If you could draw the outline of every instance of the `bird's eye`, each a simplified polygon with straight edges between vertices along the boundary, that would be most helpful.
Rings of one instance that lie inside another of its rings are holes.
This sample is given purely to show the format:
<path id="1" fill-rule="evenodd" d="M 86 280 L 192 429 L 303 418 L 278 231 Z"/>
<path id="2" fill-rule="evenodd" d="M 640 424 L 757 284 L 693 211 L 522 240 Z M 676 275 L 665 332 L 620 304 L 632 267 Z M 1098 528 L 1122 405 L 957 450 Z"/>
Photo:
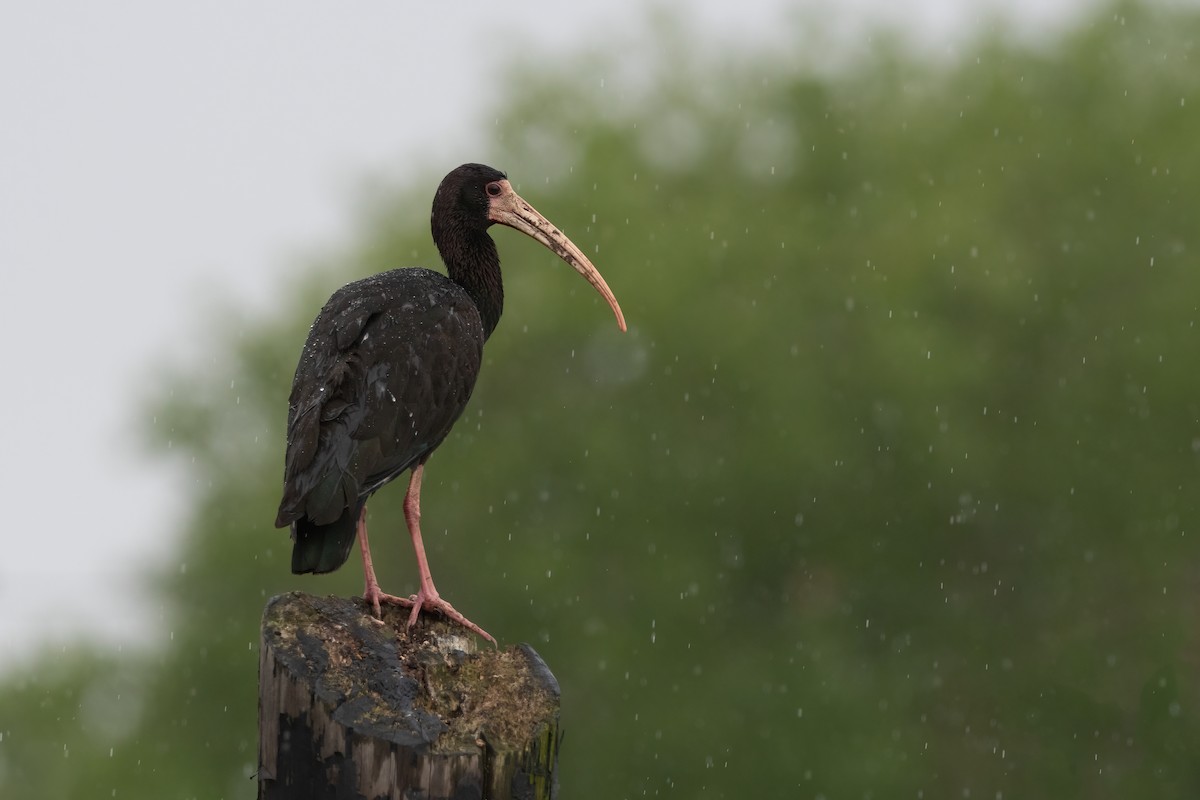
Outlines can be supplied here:
<path id="1" fill-rule="evenodd" d="M 502 186 L 497 182 L 492 182 L 487 184 L 486 189 L 487 194 L 492 197 L 498 197 L 502 192 Z"/>

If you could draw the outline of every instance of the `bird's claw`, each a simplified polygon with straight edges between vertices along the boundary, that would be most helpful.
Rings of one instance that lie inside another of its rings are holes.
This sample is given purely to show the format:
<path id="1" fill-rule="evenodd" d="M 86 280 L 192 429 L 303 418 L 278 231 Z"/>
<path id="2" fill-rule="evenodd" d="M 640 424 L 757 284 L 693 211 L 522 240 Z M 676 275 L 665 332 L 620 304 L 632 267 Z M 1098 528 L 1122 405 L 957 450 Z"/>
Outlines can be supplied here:
<path id="1" fill-rule="evenodd" d="M 490 642 L 495 646 L 497 642 L 491 635 L 456 610 L 449 602 L 444 600 L 435 592 L 428 595 L 422 590 L 409 598 L 407 605 L 411 605 L 412 610 L 406 627 L 410 629 L 414 626 L 422 610 L 437 612 L 453 622 L 480 636 Z"/>
<path id="2" fill-rule="evenodd" d="M 496 640 L 490 634 L 469 620 L 435 592 L 427 595 L 422 591 L 406 598 L 383 593 L 378 586 L 368 586 L 364 592 L 364 599 L 373 609 L 375 621 L 382 623 L 381 604 L 390 604 L 412 609 L 405 627 L 411 631 L 422 610 L 438 613 L 455 623 L 480 636 L 496 646 Z"/>
<path id="3" fill-rule="evenodd" d="M 377 585 L 373 586 L 368 585 L 364 591 L 363 599 L 372 609 L 375 620 L 382 623 L 382 604 L 389 604 L 398 605 L 406 608 L 412 606 L 414 598 L 404 598 L 388 594 L 382 592 Z"/>

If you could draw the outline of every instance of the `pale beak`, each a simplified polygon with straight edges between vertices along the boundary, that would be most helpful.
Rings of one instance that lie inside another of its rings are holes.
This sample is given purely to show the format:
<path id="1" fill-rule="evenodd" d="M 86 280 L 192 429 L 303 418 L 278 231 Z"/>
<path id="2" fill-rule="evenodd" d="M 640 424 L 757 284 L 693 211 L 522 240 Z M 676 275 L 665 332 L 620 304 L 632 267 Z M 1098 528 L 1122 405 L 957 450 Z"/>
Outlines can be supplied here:
<path id="1" fill-rule="evenodd" d="M 623 314 L 615 297 L 600 273 L 578 247 L 561 231 L 516 193 L 507 180 L 501 180 L 502 194 L 489 198 L 488 218 L 493 222 L 513 228 L 531 237 L 553 252 L 583 276 L 607 301 L 616 317 L 620 330 L 627 331 Z"/>

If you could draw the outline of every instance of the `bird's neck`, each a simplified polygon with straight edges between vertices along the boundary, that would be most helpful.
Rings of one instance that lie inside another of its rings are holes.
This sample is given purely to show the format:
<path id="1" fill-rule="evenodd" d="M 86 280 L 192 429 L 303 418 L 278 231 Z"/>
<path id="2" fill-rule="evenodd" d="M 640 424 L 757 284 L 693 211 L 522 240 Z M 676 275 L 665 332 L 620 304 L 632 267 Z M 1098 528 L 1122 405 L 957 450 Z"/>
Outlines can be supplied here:
<path id="1" fill-rule="evenodd" d="M 494 241 L 485 231 L 476 232 L 468 239 L 458 239 L 458 246 L 439 248 L 450 278 L 464 289 L 479 311 L 483 325 L 485 339 L 490 336 L 498 323 L 503 309 L 503 289 L 499 257 Z"/>

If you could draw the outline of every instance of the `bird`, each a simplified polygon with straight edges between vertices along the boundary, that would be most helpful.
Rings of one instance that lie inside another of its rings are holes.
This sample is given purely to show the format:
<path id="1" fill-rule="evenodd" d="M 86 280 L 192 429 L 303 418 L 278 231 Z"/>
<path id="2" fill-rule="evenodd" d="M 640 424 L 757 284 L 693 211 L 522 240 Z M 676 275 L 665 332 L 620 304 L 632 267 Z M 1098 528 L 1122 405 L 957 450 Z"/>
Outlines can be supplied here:
<path id="1" fill-rule="evenodd" d="M 345 564 L 357 539 L 365 572 L 364 600 L 378 620 L 384 603 L 411 608 L 406 627 L 411 630 L 422 612 L 435 612 L 495 644 L 495 638 L 456 610 L 435 588 L 420 531 L 420 496 L 425 464 L 466 408 L 481 368 L 483 348 L 501 318 L 504 297 L 498 249 L 487 230 L 494 224 L 506 225 L 536 240 L 580 273 L 608 303 L 622 332 L 627 328 L 619 303 L 598 270 L 571 240 L 515 192 L 505 173 L 475 162 L 454 168 L 439 184 L 432 203 L 431 233 L 447 274 L 420 267 L 393 269 L 349 283 L 336 291 L 318 313 L 303 346 L 289 395 L 283 491 L 275 523 L 277 528 L 290 527 L 292 542 L 292 573 L 330 573 Z M 419 572 L 419 590 L 407 598 L 382 593 L 376 577 L 368 541 L 366 507 L 373 494 L 406 472 L 410 473 L 403 509 Z"/>

